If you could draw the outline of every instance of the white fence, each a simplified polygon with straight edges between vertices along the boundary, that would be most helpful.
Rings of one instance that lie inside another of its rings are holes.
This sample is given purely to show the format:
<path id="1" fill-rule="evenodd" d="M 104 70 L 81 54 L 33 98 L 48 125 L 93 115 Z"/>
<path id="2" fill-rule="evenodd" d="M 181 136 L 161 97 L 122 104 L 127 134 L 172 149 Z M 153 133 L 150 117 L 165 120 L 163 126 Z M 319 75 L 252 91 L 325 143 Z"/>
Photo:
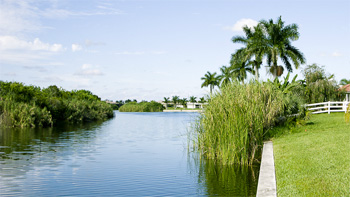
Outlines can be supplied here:
<path id="1" fill-rule="evenodd" d="M 346 114 L 347 107 L 350 103 L 350 102 L 346 101 L 340 102 L 333 102 L 329 101 L 329 102 L 318 103 L 310 104 L 306 104 L 306 106 L 310 112 L 311 110 L 313 114 L 323 113 L 327 113 L 329 114 L 332 112 L 345 112 Z"/>

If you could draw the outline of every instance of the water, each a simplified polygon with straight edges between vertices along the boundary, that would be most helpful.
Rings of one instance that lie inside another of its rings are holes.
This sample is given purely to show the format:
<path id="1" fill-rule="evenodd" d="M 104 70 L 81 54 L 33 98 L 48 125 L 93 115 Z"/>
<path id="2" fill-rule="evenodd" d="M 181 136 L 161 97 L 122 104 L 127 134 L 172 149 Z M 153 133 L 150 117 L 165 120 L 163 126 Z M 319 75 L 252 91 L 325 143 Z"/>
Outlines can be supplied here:
<path id="1" fill-rule="evenodd" d="M 103 122 L 98 122 L 81 125 L 63 125 L 54 128 L 36 129 L 0 129 L 0 196 L 143 196 L 255 196 L 258 177 L 258 167 L 246 168 L 235 166 L 222 166 L 211 161 L 207 161 L 194 152 L 188 152 L 187 143 L 187 132 L 198 113 L 122 113 L 116 112 L 113 119 Z"/>

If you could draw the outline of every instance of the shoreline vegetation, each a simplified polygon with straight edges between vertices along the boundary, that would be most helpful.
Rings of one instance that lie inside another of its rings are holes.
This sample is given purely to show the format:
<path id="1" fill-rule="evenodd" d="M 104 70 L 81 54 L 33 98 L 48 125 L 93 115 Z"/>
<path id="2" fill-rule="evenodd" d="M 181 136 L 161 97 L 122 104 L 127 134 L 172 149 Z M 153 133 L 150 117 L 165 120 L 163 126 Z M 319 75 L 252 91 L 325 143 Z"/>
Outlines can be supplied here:
<path id="1" fill-rule="evenodd" d="M 113 110 L 110 104 L 103 101 L 97 96 L 86 90 L 77 90 L 67 91 L 54 85 L 42 89 L 39 87 L 31 85 L 28 86 L 18 82 L 6 82 L 0 81 L 0 125 L 7 127 L 18 127 L 22 128 L 27 127 L 49 127 L 54 125 L 59 122 L 64 121 L 72 123 L 87 122 L 98 120 L 104 120 L 113 117 Z"/>
<path id="2" fill-rule="evenodd" d="M 231 54 L 230 66 L 224 66 L 220 67 L 221 74 L 208 72 L 201 78 L 203 82 L 201 87 L 210 87 L 210 97 L 204 111 L 196 123 L 192 137 L 193 148 L 197 150 L 205 157 L 224 164 L 252 165 L 256 162 L 260 162 L 261 152 L 263 141 L 274 137 L 283 135 L 283 132 L 289 131 L 293 132 L 297 128 L 305 125 L 309 117 L 309 113 L 305 107 L 306 104 L 330 101 L 342 101 L 345 97 L 345 91 L 341 89 L 333 75 L 326 73 L 324 69 L 316 64 L 308 65 L 301 71 L 305 79 L 297 80 L 297 75 L 289 82 L 289 78 L 293 68 L 298 69 L 300 65 L 305 64 L 306 59 L 301 51 L 291 43 L 299 39 L 298 24 L 286 25 L 281 16 L 276 21 L 270 20 L 262 20 L 254 27 L 243 26 L 244 36 L 234 36 L 231 42 L 245 45 Z M 263 67 L 263 61 L 267 62 L 268 72 L 274 79 L 265 81 L 259 81 L 259 69 Z M 289 71 L 283 81 L 279 80 L 285 70 Z M 256 79 L 247 80 L 248 74 L 254 75 Z M 282 133 L 277 128 L 285 128 Z M 341 82 L 346 83 L 347 79 Z"/>
<path id="3" fill-rule="evenodd" d="M 163 105 L 157 102 L 153 101 L 149 102 L 145 101 L 143 101 L 139 103 L 135 102 L 130 102 L 123 105 L 119 108 L 119 112 L 163 112 L 164 107 L 163 106 Z"/>
<path id="4" fill-rule="evenodd" d="M 194 144 L 196 149 L 207 158 L 216 160 L 229 165 L 236 163 L 242 165 L 251 165 L 260 161 L 262 142 L 275 134 L 270 133 L 272 127 L 279 125 L 294 125 L 303 121 L 307 114 L 304 107 L 304 102 L 295 94 L 282 92 L 282 89 L 277 88 L 272 82 L 265 82 L 250 81 L 249 83 L 241 84 L 239 82 L 228 84 L 212 95 L 209 103 L 201 115 L 195 127 L 195 135 Z"/>

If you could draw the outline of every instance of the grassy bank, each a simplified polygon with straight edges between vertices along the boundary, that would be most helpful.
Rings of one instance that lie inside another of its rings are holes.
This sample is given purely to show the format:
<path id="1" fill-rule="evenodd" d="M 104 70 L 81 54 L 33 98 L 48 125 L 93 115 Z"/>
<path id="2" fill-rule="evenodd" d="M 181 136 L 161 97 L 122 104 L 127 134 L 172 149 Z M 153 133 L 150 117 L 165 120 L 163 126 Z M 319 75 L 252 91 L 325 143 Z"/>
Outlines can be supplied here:
<path id="1" fill-rule="evenodd" d="M 136 102 L 132 102 L 125 104 L 119 108 L 119 111 L 122 112 L 162 112 L 164 107 L 163 106 L 163 105 L 157 102 L 153 101 L 149 102 L 142 102 L 138 103 Z"/>
<path id="2" fill-rule="evenodd" d="M 277 185 L 278 196 L 350 196 L 350 125 L 344 122 L 344 113 L 333 113 L 331 114 L 325 114 L 313 115 L 306 125 L 295 129 L 293 134 L 283 135 L 273 139 Z"/>

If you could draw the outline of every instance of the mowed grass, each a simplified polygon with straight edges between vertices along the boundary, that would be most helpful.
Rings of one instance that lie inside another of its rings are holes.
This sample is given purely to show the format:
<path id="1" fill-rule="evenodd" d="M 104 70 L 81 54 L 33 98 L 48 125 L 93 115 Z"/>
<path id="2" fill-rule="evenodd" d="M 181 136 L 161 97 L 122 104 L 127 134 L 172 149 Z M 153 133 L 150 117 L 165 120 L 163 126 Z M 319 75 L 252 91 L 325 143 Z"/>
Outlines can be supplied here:
<path id="1" fill-rule="evenodd" d="M 278 196 L 350 196 L 350 127 L 349 123 L 345 123 L 344 113 L 333 113 L 331 114 L 323 114 L 313 115 L 306 125 L 298 128 L 296 133 L 284 135 L 273 139 L 275 167 L 277 183 L 277 192 Z"/>

